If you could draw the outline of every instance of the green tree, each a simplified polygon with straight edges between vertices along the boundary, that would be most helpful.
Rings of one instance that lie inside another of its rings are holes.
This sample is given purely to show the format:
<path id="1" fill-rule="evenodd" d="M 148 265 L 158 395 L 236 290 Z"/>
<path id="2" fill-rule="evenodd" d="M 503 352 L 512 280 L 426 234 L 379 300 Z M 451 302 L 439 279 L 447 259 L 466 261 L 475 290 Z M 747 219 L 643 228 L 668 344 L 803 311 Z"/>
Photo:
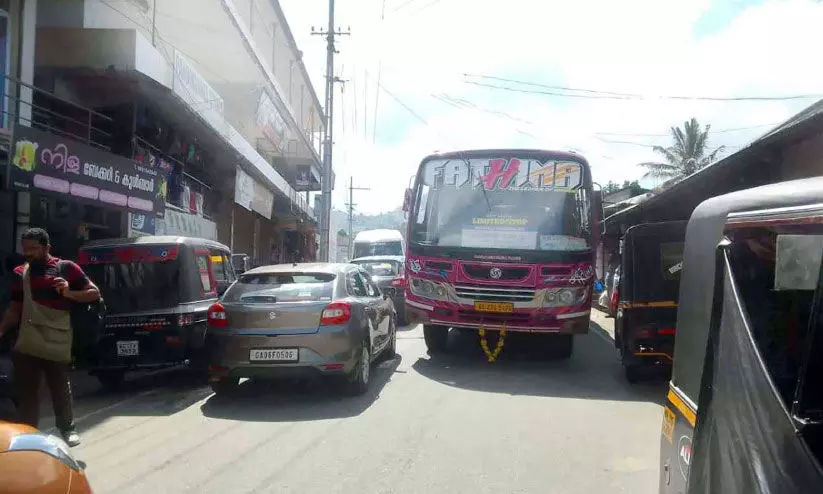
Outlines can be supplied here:
<path id="1" fill-rule="evenodd" d="M 649 162 L 640 164 L 648 170 L 645 176 L 650 177 L 683 179 L 715 161 L 720 153 L 724 150 L 726 146 L 720 146 L 709 152 L 708 147 L 708 138 L 711 125 L 702 127 L 694 117 L 685 122 L 683 128 L 671 127 L 673 143 L 670 147 L 654 146 L 654 151 L 662 155 L 667 163 Z"/>
<path id="2" fill-rule="evenodd" d="M 612 181 L 609 181 L 603 188 L 603 193 L 606 194 L 610 194 L 616 192 L 620 190 L 620 186 L 616 183 Z"/>

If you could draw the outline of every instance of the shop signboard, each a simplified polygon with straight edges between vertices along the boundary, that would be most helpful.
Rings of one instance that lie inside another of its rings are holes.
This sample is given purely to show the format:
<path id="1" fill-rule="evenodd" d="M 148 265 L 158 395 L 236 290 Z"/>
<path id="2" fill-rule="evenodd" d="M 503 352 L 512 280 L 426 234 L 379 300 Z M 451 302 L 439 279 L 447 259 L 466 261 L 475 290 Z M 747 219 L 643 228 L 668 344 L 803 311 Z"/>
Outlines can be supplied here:
<path id="1" fill-rule="evenodd" d="M 252 201 L 252 210 L 258 213 L 268 219 L 271 219 L 274 200 L 274 194 L 264 186 L 255 180 L 253 183 L 254 195 Z"/>
<path id="2" fill-rule="evenodd" d="M 129 213 L 129 222 L 128 237 L 132 238 L 155 235 L 157 219 L 154 215 L 150 215 L 139 213 Z"/>
<path id="3" fill-rule="evenodd" d="M 298 165 L 297 168 L 295 184 L 295 189 L 299 191 L 304 191 L 311 190 L 312 186 L 312 173 L 310 165 Z"/>
<path id="4" fill-rule="evenodd" d="M 236 167 L 235 184 L 235 190 L 234 199 L 236 203 L 250 211 L 252 210 L 252 204 L 254 197 L 254 186 L 255 182 L 253 178 L 242 170 L 240 167 Z"/>
<path id="5" fill-rule="evenodd" d="M 78 142 L 22 125 L 17 125 L 14 130 L 13 153 L 9 166 L 9 186 L 15 189 L 63 195 L 73 199 L 102 206 L 147 214 L 162 215 L 164 212 L 168 188 L 166 175 L 159 170 Z"/>
<path id="6" fill-rule="evenodd" d="M 256 115 L 256 122 L 265 137 L 275 148 L 281 152 L 285 152 L 286 139 L 288 135 L 288 128 L 284 119 L 282 118 L 280 110 L 274 100 L 268 96 L 267 92 L 263 89 L 258 103 L 258 107 Z"/>
<path id="7" fill-rule="evenodd" d="M 165 218 L 157 220 L 156 235 L 175 235 L 205 239 L 217 241 L 217 230 L 215 222 L 194 214 L 190 214 L 167 208 Z"/>
<path id="8" fill-rule="evenodd" d="M 172 87 L 173 91 L 216 130 L 226 136 L 225 120 L 223 116 L 224 112 L 224 100 L 220 95 L 179 51 L 175 50 L 173 61 L 173 72 Z"/>

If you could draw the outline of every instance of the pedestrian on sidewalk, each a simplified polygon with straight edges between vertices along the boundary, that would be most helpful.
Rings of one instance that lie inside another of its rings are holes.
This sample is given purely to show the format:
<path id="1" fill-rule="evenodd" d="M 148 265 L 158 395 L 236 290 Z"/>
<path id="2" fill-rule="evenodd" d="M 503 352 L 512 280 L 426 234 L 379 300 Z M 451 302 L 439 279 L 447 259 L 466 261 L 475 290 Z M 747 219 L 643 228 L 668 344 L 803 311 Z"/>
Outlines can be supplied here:
<path id="1" fill-rule="evenodd" d="M 39 228 L 31 228 L 22 235 L 21 243 L 26 263 L 15 268 L 12 284 L 12 302 L 0 322 L 0 337 L 19 324 L 19 331 L 12 355 L 15 385 L 18 401 L 18 415 L 21 422 L 37 427 L 39 420 L 39 388 L 41 376 L 45 376 L 51 395 L 57 427 L 63 437 L 71 447 L 80 444 L 80 438 L 76 432 L 73 418 L 70 376 L 72 357 L 72 342 L 71 309 L 75 303 L 86 304 L 100 300 L 100 292 L 76 263 L 50 256 L 51 247 L 48 232 Z"/>

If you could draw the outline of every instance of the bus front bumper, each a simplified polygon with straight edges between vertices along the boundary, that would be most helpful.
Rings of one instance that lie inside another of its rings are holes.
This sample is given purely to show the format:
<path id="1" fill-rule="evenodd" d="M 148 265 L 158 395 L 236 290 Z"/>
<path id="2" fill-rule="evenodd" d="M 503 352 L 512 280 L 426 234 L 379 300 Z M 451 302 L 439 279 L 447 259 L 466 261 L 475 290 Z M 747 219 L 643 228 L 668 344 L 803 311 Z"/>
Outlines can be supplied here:
<path id="1" fill-rule="evenodd" d="M 509 314 L 489 314 L 475 311 L 470 308 L 462 307 L 446 307 L 430 305 L 424 302 L 407 299 L 406 304 L 407 318 L 410 324 L 429 324 L 457 328 L 478 329 L 482 328 L 496 330 L 504 328 L 508 331 L 544 333 L 577 334 L 588 334 L 591 309 L 581 307 L 574 311 L 561 314 L 538 311 L 519 311 Z"/>

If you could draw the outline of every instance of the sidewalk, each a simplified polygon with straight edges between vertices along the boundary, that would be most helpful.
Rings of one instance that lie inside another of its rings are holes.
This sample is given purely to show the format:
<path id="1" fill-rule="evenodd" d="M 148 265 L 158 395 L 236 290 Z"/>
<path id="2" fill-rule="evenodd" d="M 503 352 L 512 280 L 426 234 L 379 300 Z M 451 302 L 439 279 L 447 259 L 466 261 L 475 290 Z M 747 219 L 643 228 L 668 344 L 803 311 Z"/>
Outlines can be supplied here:
<path id="1" fill-rule="evenodd" d="M 614 340 L 614 318 L 609 317 L 605 308 L 602 308 L 593 303 L 591 314 L 591 321 L 599 326 Z"/>

